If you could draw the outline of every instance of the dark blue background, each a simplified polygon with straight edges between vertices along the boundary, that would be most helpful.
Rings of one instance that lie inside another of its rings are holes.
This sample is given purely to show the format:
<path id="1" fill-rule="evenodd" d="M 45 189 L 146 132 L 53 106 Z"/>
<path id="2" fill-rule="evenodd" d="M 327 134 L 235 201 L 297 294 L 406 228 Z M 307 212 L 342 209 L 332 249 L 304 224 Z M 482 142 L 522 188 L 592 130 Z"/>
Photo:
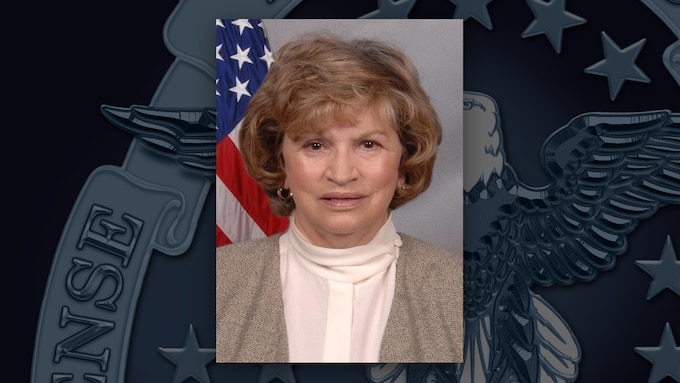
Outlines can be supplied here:
<path id="1" fill-rule="evenodd" d="M 60 3 L 41 4 L 23 24 L 4 34 L 27 36 L 6 43 L 6 130 L 10 138 L 3 141 L 6 178 L 5 240 L 9 245 L 5 253 L 6 313 L 10 352 L 18 362 L 11 368 L 21 380 L 28 379 L 40 306 L 52 259 L 67 218 L 88 175 L 100 165 L 121 164 L 133 137 L 109 124 L 98 110 L 102 104 L 121 106 L 147 105 L 174 57 L 163 46 L 162 27 L 177 3 L 170 1 L 149 4 L 126 0 L 113 3 L 76 5 Z M 637 111 L 667 109 L 680 113 L 680 88 L 660 61 L 664 49 L 677 39 L 651 11 L 639 1 L 567 1 L 567 10 L 587 20 L 586 24 L 564 30 L 561 53 L 557 55 L 544 34 L 523 39 L 519 36 L 535 17 L 524 1 L 495 0 L 487 6 L 494 27 L 490 31 L 472 19 L 465 22 L 465 89 L 489 94 L 499 103 L 507 162 L 512 165 L 521 181 L 536 187 L 549 181 L 540 164 L 540 148 L 547 136 L 579 114 L 594 111 Z M 612 271 L 601 273 L 594 281 L 571 286 L 533 287 L 566 319 L 579 341 L 583 355 L 579 377 L 580 382 L 624 381 L 647 382 L 652 365 L 632 350 L 636 347 L 657 347 L 666 321 L 670 323 L 680 344 L 680 296 L 666 289 L 650 300 L 645 299 L 651 278 L 633 263 L 639 259 L 658 260 L 666 235 L 670 235 L 680 253 L 680 206 L 668 207 L 642 223 L 629 237 L 629 248 Z M 585 74 L 583 69 L 603 59 L 600 31 L 604 31 L 622 48 L 647 38 L 636 64 L 652 79 L 650 84 L 626 81 L 616 99 L 611 102 L 606 77 Z M 339 17 L 356 18 L 377 8 L 372 1 L 357 0 L 332 1 L 304 0 L 288 17 L 313 18 Z M 418 0 L 409 17 L 415 18 L 451 17 L 456 7 L 446 0 Z M 333 376 L 340 381 L 356 379 L 357 369 L 334 368 Z M 331 371 L 311 368 L 298 373 L 298 383 L 315 381 L 315 373 Z M 164 371 L 147 371 L 149 377 L 162 377 L 157 381 L 171 381 L 172 365 Z M 195 239 L 208 242 L 215 235 L 208 231 Z M 446 45 L 437 35 L 426 43 Z M 141 371 L 144 359 L 136 361 Z"/>

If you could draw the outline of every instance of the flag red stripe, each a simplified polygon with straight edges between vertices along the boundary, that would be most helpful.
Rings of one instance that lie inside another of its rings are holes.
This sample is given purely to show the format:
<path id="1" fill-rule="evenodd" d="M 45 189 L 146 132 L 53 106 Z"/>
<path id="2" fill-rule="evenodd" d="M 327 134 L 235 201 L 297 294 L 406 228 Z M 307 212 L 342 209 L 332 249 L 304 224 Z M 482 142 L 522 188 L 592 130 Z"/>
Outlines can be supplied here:
<path id="1" fill-rule="evenodd" d="M 216 178 L 216 186 L 217 210 L 216 223 L 225 235 L 234 243 L 249 239 L 266 237 L 266 235 L 260 227 L 247 212 L 236 198 L 228 187 L 223 183 L 221 179 Z"/>
<path id="2" fill-rule="evenodd" d="M 232 242 L 223 232 L 216 224 L 216 247 L 223 246 L 221 245 L 231 244 Z"/>
<path id="3" fill-rule="evenodd" d="M 226 137 L 217 144 L 217 175 L 227 187 L 249 215 L 257 224 L 267 236 L 285 230 L 288 225 L 288 219 L 285 217 L 279 217 L 272 214 L 269 202 L 264 192 L 250 175 L 246 171 L 241 154 L 229 137 Z"/>

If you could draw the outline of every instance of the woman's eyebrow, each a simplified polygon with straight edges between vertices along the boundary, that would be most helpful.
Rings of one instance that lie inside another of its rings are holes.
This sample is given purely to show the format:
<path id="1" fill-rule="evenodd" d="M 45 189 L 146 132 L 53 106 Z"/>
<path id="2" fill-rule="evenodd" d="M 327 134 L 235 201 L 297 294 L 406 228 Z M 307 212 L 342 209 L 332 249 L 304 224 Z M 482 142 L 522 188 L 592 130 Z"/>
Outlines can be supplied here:
<path id="1" fill-rule="evenodd" d="M 366 131 L 359 135 L 360 138 L 363 138 L 372 136 L 376 136 L 389 137 L 389 131 L 385 128 L 376 128 Z"/>

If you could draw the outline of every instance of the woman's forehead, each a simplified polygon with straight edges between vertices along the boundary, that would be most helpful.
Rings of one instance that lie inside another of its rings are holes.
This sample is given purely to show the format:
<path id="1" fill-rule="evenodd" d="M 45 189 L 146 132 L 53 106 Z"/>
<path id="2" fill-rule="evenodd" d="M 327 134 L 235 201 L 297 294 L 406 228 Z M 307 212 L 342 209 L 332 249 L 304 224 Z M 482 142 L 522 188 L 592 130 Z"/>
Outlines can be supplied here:
<path id="1" fill-rule="evenodd" d="M 341 108 L 327 110 L 323 112 L 313 114 L 309 114 L 303 123 L 297 124 L 290 124 L 285 130 L 287 134 L 294 137 L 309 133 L 322 133 L 326 130 L 332 127 L 353 127 L 360 126 L 366 128 L 367 131 L 384 132 L 388 129 L 396 129 L 393 119 L 379 103 L 375 103 L 371 106 L 357 106 L 350 108 Z"/>

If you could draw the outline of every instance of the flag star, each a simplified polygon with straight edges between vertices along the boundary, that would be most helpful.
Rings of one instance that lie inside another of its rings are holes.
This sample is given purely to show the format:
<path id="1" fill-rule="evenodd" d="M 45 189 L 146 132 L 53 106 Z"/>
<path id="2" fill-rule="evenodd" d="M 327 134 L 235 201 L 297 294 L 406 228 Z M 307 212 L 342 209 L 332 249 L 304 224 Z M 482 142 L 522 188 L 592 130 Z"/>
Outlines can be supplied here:
<path id="1" fill-rule="evenodd" d="M 229 57 L 232 59 L 237 60 L 239 65 L 239 69 L 241 69 L 244 62 L 253 63 L 249 57 L 248 56 L 249 52 L 251 48 L 249 46 L 248 48 L 244 50 L 243 51 L 239 44 L 236 45 L 237 51 L 237 53 Z"/>
<path id="2" fill-rule="evenodd" d="M 237 102 L 241 100 L 240 99 L 242 95 L 251 96 L 247 89 L 247 86 L 250 80 L 248 80 L 243 83 L 242 84 L 240 80 L 237 76 L 235 79 L 236 81 L 236 85 L 228 90 L 236 94 L 237 98 Z"/>
<path id="3" fill-rule="evenodd" d="M 653 278 L 648 291 L 646 300 L 649 300 L 664 289 L 668 288 L 680 296 L 680 260 L 678 260 L 671 241 L 670 236 L 667 236 L 659 261 L 649 260 L 639 260 L 634 262 Z"/>
<path id="4" fill-rule="evenodd" d="M 219 60 L 224 61 L 223 57 L 221 56 L 220 51 L 223 46 L 223 44 L 219 44 L 216 48 L 216 59 Z"/>
<path id="5" fill-rule="evenodd" d="M 176 365 L 173 383 L 181 383 L 186 381 L 187 379 L 192 378 L 201 383 L 210 383 L 210 379 L 207 372 L 206 365 L 215 359 L 215 349 L 200 348 L 192 325 L 190 325 L 184 341 L 184 347 L 180 348 L 168 348 L 158 347 L 163 356 L 172 362 Z"/>
<path id="6" fill-rule="evenodd" d="M 454 13 L 453 18 L 466 20 L 471 17 L 490 30 L 492 29 L 492 23 L 486 6 L 493 0 L 449 0 L 456 6 Z"/>
<path id="7" fill-rule="evenodd" d="M 618 47 L 605 32 L 602 32 L 602 40 L 605 58 L 585 69 L 585 73 L 607 76 L 609 85 L 610 98 L 613 102 L 620 90 L 625 80 L 628 80 L 649 83 L 650 80 L 635 63 L 635 61 L 647 39 L 642 39 L 624 49 Z"/>
<path id="8" fill-rule="evenodd" d="M 247 19 L 238 19 L 233 21 L 232 20 L 231 24 L 239 27 L 239 34 L 242 35 L 245 28 L 247 28 L 254 29 L 249 20 Z"/>
<path id="9" fill-rule="evenodd" d="M 529 26 L 524 31 L 520 37 L 524 38 L 540 34 L 545 34 L 553 47 L 558 54 L 560 53 L 562 41 L 563 29 L 583 24 L 586 20 L 565 10 L 565 4 L 566 0 L 553 0 L 546 2 L 543 0 L 526 0 L 534 14 L 535 18 Z"/>
<path id="10" fill-rule="evenodd" d="M 267 68 L 270 69 L 271 65 L 273 62 L 274 61 L 273 58 L 272 52 L 270 51 L 266 45 L 264 45 L 264 55 L 258 58 L 268 63 L 267 64 Z"/>
<path id="11" fill-rule="evenodd" d="M 407 18 L 409 13 L 415 4 L 416 0 L 400 0 L 396 1 L 390 0 L 378 0 L 378 9 L 360 17 L 361 19 L 370 18 L 390 19 Z"/>
<path id="12" fill-rule="evenodd" d="M 658 347 L 635 347 L 635 351 L 653 364 L 652 368 L 648 382 L 660 382 L 666 377 L 670 377 L 679 382 L 680 381 L 680 349 L 675 340 L 669 323 L 667 322 L 665 325 L 663 334 Z"/>
<path id="13" fill-rule="evenodd" d="M 219 82 L 219 78 L 217 79 L 216 80 L 216 96 L 221 96 L 220 92 L 219 94 L 219 88 L 218 90 L 217 86 Z"/>
<path id="14" fill-rule="evenodd" d="M 222 20 L 220 19 L 216 19 L 216 26 L 223 28 L 225 28 L 225 27 Z"/>

